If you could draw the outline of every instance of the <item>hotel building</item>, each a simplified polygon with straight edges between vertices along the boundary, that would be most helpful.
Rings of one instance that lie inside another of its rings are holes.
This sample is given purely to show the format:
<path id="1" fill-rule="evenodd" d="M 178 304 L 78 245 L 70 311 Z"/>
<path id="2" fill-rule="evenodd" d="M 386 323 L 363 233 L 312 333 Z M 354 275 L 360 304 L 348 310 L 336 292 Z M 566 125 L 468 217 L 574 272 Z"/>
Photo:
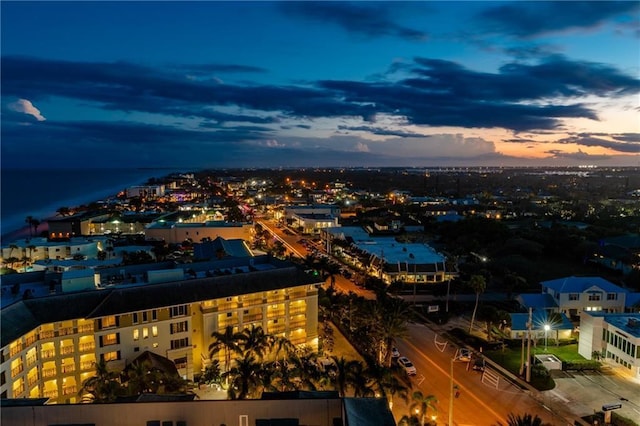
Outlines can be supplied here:
<path id="1" fill-rule="evenodd" d="M 252 325 L 262 326 L 266 333 L 285 336 L 295 344 L 317 348 L 317 279 L 290 263 L 265 256 L 219 261 L 220 268 L 204 271 L 193 271 L 199 264 L 191 264 L 189 274 L 166 274 L 168 282 L 158 282 L 158 274 L 143 271 L 137 279 L 115 284 L 81 286 L 81 291 L 49 295 L 49 277 L 41 283 L 23 283 L 22 288 L 32 290 L 27 298 L 15 297 L 13 301 L 3 293 L 3 305 L 1 313 L 1 398 L 49 398 L 49 403 L 78 403 L 81 399 L 79 392 L 83 382 L 95 374 L 95 363 L 103 358 L 110 370 L 119 371 L 144 351 L 150 351 L 173 361 L 182 377 L 191 380 L 212 361 L 208 349 L 213 340 L 211 335 L 230 326 L 239 331 Z M 221 353 L 215 355 L 224 369 L 224 358 Z"/>

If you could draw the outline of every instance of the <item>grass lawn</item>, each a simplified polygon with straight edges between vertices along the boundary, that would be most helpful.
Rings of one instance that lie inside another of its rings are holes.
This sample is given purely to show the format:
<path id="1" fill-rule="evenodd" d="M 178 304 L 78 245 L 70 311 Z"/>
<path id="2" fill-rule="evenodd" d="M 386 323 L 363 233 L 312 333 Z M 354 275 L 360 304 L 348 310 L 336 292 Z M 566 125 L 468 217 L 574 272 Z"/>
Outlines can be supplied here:
<path id="1" fill-rule="evenodd" d="M 520 346 L 519 348 L 509 348 L 487 351 L 484 354 L 514 374 L 519 375 L 522 359 L 522 354 Z M 578 344 L 557 346 L 548 346 L 546 353 L 544 347 L 539 345 L 537 348 L 531 347 L 531 355 L 547 353 L 553 354 L 561 360 L 567 362 L 574 362 L 586 361 L 583 357 L 578 354 Z M 535 368 L 531 377 L 531 383 L 537 390 L 547 390 L 555 388 L 554 380 L 546 375 L 534 374 Z"/>

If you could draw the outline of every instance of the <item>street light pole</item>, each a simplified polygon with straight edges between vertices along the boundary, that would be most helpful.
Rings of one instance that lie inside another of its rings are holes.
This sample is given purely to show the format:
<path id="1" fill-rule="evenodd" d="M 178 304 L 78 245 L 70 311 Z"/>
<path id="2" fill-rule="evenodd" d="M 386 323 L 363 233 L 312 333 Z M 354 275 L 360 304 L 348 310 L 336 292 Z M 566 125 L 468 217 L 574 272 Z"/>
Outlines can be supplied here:
<path id="1" fill-rule="evenodd" d="M 449 407 L 449 411 L 448 426 L 453 426 L 453 409 L 454 389 L 453 368 L 454 358 L 451 358 L 450 365 L 450 392 Z"/>
<path id="2" fill-rule="evenodd" d="M 550 325 L 548 324 L 544 324 L 545 338 L 545 354 L 547 351 L 547 342 L 548 332 L 550 329 Z"/>
<path id="3" fill-rule="evenodd" d="M 525 378 L 527 383 L 529 383 L 531 378 L 531 340 L 532 318 L 532 308 L 529 308 L 529 317 L 527 325 L 527 346 L 526 369 L 526 376 Z"/>

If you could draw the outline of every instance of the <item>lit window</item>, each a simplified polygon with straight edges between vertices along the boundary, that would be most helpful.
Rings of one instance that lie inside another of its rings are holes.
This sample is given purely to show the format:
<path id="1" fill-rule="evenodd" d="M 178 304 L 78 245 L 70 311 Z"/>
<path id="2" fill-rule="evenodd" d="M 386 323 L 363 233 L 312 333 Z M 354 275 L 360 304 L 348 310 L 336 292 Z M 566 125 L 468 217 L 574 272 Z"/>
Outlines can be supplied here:
<path id="1" fill-rule="evenodd" d="M 133 332 L 133 339 L 134 341 L 139 339 L 139 331 L 138 329 L 134 329 Z"/>
<path id="2" fill-rule="evenodd" d="M 149 337 L 149 332 L 147 331 L 149 331 L 147 327 L 145 327 L 142 329 L 143 333 L 143 338 L 145 338 L 145 339 Z"/>
<path id="3" fill-rule="evenodd" d="M 158 331 L 157 326 L 152 326 L 152 335 L 153 337 L 157 337 L 158 335 Z"/>

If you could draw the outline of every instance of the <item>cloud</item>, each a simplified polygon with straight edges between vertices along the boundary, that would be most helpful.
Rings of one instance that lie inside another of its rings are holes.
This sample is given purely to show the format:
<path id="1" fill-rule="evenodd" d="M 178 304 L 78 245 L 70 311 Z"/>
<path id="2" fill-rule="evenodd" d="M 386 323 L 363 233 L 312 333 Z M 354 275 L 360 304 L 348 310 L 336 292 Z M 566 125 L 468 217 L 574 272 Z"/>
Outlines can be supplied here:
<path id="1" fill-rule="evenodd" d="M 618 152 L 633 153 L 640 153 L 640 140 L 630 140 L 624 141 L 603 139 L 603 138 L 594 136 L 587 133 L 583 133 L 558 140 L 557 142 L 566 144 L 571 143 L 591 147 L 595 146 L 607 148 Z"/>
<path id="2" fill-rule="evenodd" d="M 428 34 L 422 31 L 402 26 L 392 21 L 390 17 L 394 10 L 401 6 L 401 3 L 387 4 L 381 3 L 317 2 L 292 2 L 280 2 L 281 9 L 287 14 L 304 18 L 322 23 L 332 22 L 350 32 L 371 37 L 391 36 L 412 41 L 425 41 Z"/>
<path id="3" fill-rule="evenodd" d="M 543 1 L 539 2 L 516 2 L 506 3 L 480 12 L 476 18 L 480 22 L 484 22 L 488 31 L 502 33 L 520 38 L 534 37 L 549 33 L 578 29 L 588 30 L 596 27 L 619 16 L 632 17 L 637 16 L 637 12 L 640 8 L 640 3 L 633 1 Z"/>
<path id="4" fill-rule="evenodd" d="M 368 133 L 376 135 L 387 136 L 410 137 L 429 137 L 429 135 L 425 135 L 418 133 L 414 132 L 402 131 L 401 130 L 385 128 L 369 126 L 353 126 L 339 125 L 338 128 L 339 130 L 350 131 L 359 131 Z"/>
<path id="5" fill-rule="evenodd" d="M 613 156 L 597 154 L 589 154 L 580 150 L 576 152 L 565 152 L 558 150 L 550 150 L 545 153 L 551 154 L 551 158 L 558 159 L 564 159 L 579 160 L 580 162 L 587 161 L 594 161 L 611 160 Z"/>
<path id="6" fill-rule="evenodd" d="M 9 104 L 8 107 L 11 111 L 19 112 L 33 116 L 37 121 L 45 121 L 46 119 L 41 113 L 29 100 L 25 99 L 20 99 L 17 101 Z"/>
<path id="7" fill-rule="evenodd" d="M 358 143 L 357 143 L 355 147 L 355 151 L 360 152 L 370 152 L 368 145 L 364 143 L 360 142 Z"/>
<path id="8" fill-rule="evenodd" d="M 553 56 L 532 64 L 511 63 L 503 66 L 495 73 L 473 71 L 456 62 L 419 57 L 404 71 L 412 73 L 405 78 L 387 81 L 349 81 L 323 80 L 301 85 L 220 84 L 209 81 L 189 80 L 183 74 L 164 69 L 123 62 L 76 62 L 12 56 L 4 56 L 2 60 L 3 72 L 2 97 L 15 96 L 36 101 L 50 97 L 73 99 L 106 110 L 129 112 L 133 111 L 200 120 L 203 127 L 224 129 L 232 123 L 248 123 L 268 126 L 292 119 L 303 120 L 318 118 L 358 118 L 364 122 L 375 122 L 375 117 L 384 115 L 398 118 L 405 124 L 475 128 L 503 128 L 518 131 L 554 130 L 561 127 L 563 118 L 598 119 L 594 108 L 577 100 L 595 96 L 614 98 L 640 92 L 640 80 L 604 64 L 570 60 L 561 56 Z M 415 136 L 399 127 L 363 126 L 359 130 L 385 135 L 409 137 Z"/>

